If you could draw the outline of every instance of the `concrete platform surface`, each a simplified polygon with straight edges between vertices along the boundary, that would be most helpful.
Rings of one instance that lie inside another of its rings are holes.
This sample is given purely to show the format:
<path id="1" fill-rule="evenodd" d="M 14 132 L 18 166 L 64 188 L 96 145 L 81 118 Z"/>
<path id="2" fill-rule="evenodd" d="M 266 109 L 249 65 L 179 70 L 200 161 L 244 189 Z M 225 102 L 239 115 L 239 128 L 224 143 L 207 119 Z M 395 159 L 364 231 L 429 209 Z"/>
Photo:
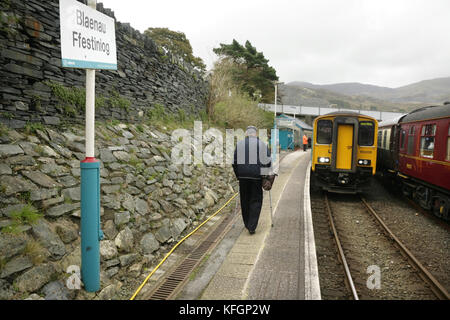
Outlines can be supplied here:
<path id="1" fill-rule="evenodd" d="M 306 299 L 320 299 L 320 290 L 319 286 L 312 223 L 309 201 L 309 174 L 310 152 L 297 151 L 287 154 L 280 163 L 279 172 L 271 191 L 273 214 L 273 228 L 269 198 L 269 192 L 265 191 L 262 209 L 258 226 L 254 235 L 250 235 L 246 229 L 242 231 L 226 257 L 223 263 L 201 295 L 200 299 L 211 300 L 271 299 L 275 300 Z"/>

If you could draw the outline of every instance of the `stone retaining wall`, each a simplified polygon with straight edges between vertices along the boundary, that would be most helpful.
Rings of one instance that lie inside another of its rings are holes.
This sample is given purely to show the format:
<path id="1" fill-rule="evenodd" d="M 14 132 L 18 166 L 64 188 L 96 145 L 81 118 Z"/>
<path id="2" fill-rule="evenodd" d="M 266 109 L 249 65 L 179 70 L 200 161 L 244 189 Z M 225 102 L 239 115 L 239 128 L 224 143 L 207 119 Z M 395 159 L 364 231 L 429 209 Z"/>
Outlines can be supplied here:
<path id="1" fill-rule="evenodd" d="M 233 195 L 237 187 L 231 166 L 173 165 L 170 158 L 173 143 L 168 135 L 144 124 L 112 124 L 108 122 L 98 122 L 96 133 L 96 157 L 101 160 L 101 226 L 106 238 L 101 243 L 101 290 L 98 295 L 87 293 L 83 290 L 70 290 L 67 286 L 68 268 L 80 267 L 80 160 L 84 159 L 84 147 L 83 126 L 74 125 L 67 129 L 35 129 L 32 134 L 23 130 L 8 129 L 0 124 L 0 299 L 93 299 L 128 299 L 152 268 L 174 244 L 179 239 Z"/>
<path id="2" fill-rule="evenodd" d="M 67 112 L 67 107 L 52 94 L 51 88 L 47 85 L 48 81 L 59 83 L 69 88 L 76 87 L 85 88 L 85 71 L 80 69 L 61 68 L 59 17 L 59 0 L 44 0 L 9 0 L 0 2 L 0 122 L 14 128 L 22 128 L 29 122 L 38 122 L 57 126 L 62 122 L 83 122 L 85 111 L 80 108 Z M 127 122 L 134 122 L 145 118 L 151 108 L 158 104 L 166 108 L 166 112 L 175 113 L 182 109 L 185 114 L 198 113 L 204 109 L 208 92 L 207 82 L 203 80 L 203 75 L 181 59 L 157 47 L 153 40 L 130 27 L 129 24 L 116 22 L 116 32 L 118 71 L 96 71 L 96 93 L 105 97 L 119 96 L 129 102 L 125 108 L 115 105 L 105 105 L 96 109 L 96 119 L 116 119 Z M 100 3 L 96 6 L 98 10 L 114 18 L 114 13 L 107 9 Z"/>

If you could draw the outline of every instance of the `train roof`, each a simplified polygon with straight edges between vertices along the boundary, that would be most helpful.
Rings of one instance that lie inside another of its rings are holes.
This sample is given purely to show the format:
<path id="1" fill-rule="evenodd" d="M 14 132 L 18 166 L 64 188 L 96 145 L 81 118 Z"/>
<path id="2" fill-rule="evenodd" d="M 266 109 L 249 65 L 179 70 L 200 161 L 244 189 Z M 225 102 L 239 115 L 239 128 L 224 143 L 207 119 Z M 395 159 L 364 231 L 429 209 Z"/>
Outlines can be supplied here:
<path id="1" fill-rule="evenodd" d="M 389 119 L 379 122 L 379 128 L 387 126 L 390 126 L 398 124 L 401 120 L 407 114 L 405 114 L 391 119 Z"/>
<path id="2" fill-rule="evenodd" d="M 336 112 L 332 112 L 322 115 L 321 115 L 316 119 L 329 116 L 346 116 L 344 115 L 353 116 L 364 117 L 376 120 L 376 119 L 370 116 L 356 112 L 348 111 L 334 111 Z"/>
<path id="3" fill-rule="evenodd" d="M 424 120 L 440 118 L 446 117 L 450 117 L 450 104 L 447 103 L 443 105 L 433 106 L 429 106 L 417 109 L 411 112 L 398 121 L 401 123 L 405 123 Z"/>

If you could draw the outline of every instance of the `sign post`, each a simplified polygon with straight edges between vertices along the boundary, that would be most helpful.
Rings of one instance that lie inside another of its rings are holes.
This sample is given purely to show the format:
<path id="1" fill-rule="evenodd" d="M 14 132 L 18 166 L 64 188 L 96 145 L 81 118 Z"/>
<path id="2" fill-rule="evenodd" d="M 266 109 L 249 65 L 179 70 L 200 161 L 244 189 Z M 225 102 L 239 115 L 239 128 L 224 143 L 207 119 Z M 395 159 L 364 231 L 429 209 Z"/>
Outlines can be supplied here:
<path id="1" fill-rule="evenodd" d="M 86 69 L 86 117 L 85 128 L 86 158 L 80 163 L 81 175 L 81 275 L 86 292 L 97 292 L 100 288 L 100 241 L 103 237 L 100 225 L 100 161 L 95 158 L 95 69 L 104 69 L 117 70 L 117 64 L 115 34 L 115 23 L 113 19 L 96 11 L 96 0 L 88 0 L 89 7 L 75 0 L 60 0 L 61 54 L 63 67 L 80 68 Z"/>

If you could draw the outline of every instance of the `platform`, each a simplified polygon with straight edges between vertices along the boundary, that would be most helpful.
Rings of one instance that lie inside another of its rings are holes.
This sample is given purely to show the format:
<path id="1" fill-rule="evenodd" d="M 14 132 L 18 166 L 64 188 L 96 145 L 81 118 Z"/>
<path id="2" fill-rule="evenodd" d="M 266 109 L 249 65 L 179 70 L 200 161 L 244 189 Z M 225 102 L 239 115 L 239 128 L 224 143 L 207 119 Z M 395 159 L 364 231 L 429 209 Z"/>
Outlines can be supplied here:
<path id="1" fill-rule="evenodd" d="M 269 193 L 265 190 L 262 211 L 256 233 L 250 236 L 245 227 L 228 253 L 224 261 L 203 292 L 200 299 L 207 300 L 243 300 L 247 299 L 256 300 L 266 299 L 273 300 L 320 300 L 320 291 L 309 197 L 309 174 L 310 152 L 297 151 L 287 154 L 281 162 L 278 176 L 271 191 L 273 212 L 273 227 L 271 227 L 271 211 L 269 201 Z"/>

